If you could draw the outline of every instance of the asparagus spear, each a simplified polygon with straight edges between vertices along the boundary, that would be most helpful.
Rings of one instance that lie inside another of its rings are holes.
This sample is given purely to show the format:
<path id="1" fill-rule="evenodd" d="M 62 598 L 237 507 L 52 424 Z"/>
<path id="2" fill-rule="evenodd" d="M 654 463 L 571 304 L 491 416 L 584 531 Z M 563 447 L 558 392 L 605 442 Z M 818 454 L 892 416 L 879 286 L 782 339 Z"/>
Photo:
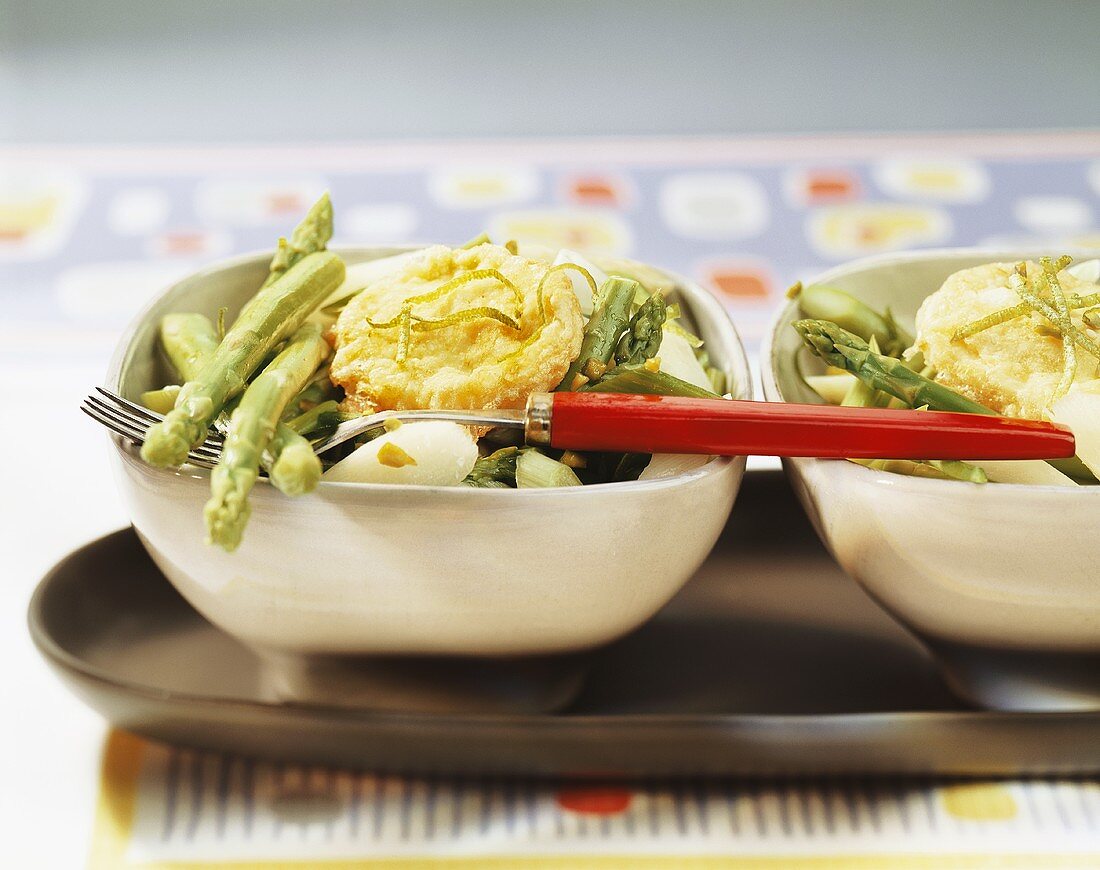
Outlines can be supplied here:
<path id="1" fill-rule="evenodd" d="M 829 321 L 867 341 L 875 336 L 886 355 L 896 356 L 914 343 L 914 339 L 899 325 L 889 313 L 883 316 L 852 295 L 831 286 L 815 285 L 803 288 L 800 283 L 793 286 L 787 295 L 798 300 L 800 309 L 806 318 Z"/>
<path id="2" fill-rule="evenodd" d="M 520 449 L 509 445 L 475 461 L 473 468 L 460 485 L 465 486 L 483 488 L 516 488 L 516 470 Z"/>
<path id="3" fill-rule="evenodd" d="M 925 464 L 938 470 L 950 479 L 976 483 L 988 483 L 988 477 L 982 468 L 960 460 L 925 460 Z"/>
<path id="4" fill-rule="evenodd" d="M 319 431 L 335 428 L 342 420 L 339 403 L 331 399 L 314 406 L 309 410 L 287 420 L 286 424 L 295 432 L 304 436 L 312 436 Z"/>
<path id="5" fill-rule="evenodd" d="M 280 279 L 260 290 L 195 377 L 184 385 L 173 410 L 159 423 L 150 428 L 141 452 L 143 458 L 155 466 L 178 465 L 185 461 L 188 450 L 202 441 L 209 426 L 227 402 L 242 391 L 247 381 L 273 349 L 298 328 L 315 307 L 344 279 L 344 264 L 337 255 L 327 252 L 310 254 L 289 269 Z"/>
<path id="6" fill-rule="evenodd" d="M 650 370 L 643 365 L 628 365 L 617 366 L 598 379 L 583 386 L 582 391 L 679 396 L 702 398 L 720 398 L 717 394 L 664 372 Z"/>
<path id="7" fill-rule="evenodd" d="M 332 431 L 341 420 L 338 402 L 329 400 L 285 422 L 279 423 L 263 457 L 262 463 L 273 484 L 285 494 L 295 496 L 313 491 L 320 479 L 323 469 L 310 441 L 305 436 L 318 437 Z"/>
<path id="8" fill-rule="evenodd" d="M 662 329 L 667 315 L 667 307 L 661 293 L 655 293 L 642 304 L 631 318 L 616 346 L 615 359 L 617 363 L 638 364 L 655 356 L 660 348 L 663 335 Z"/>
<path id="9" fill-rule="evenodd" d="M 275 431 L 262 458 L 262 463 L 274 485 L 286 495 L 295 496 L 311 492 L 320 480 L 323 470 L 321 462 L 314 451 L 311 443 L 288 424 L 280 422 L 276 427 Z"/>
<path id="10" fill-rule="evenodd" d="M 219 343 L 218 333 L 213 323 L 206 317 L 200 314 L 188 313 L 171 313 L 161 319 L 159 333 L 160 341 L 171 363 L 183 382 L 193 379 Z"/>
<path id="11" fill-rule="evenodd" d="M 163 316 L 159 330 L 160 343 L 182 383 L 194 378 L 204 362 L 218 346 L 220 340 L 216 328 L 208 318 L 200 314 L 190 313 L 174 313 Z M 143 405 L 158 413 L 167 414 L 174 406 L 180 390 L 179 384 L 172 384 L 161 389 L 143 393 L 141 399 Z"/>
<path id="12" fill-rule="evenodd" d="M 910 476 L 937 477 L 979 483 L 987 483 L 987 477 L 981 468 L 962 461 L 942 460 L 917 461 L 913 460 L 857 460 L 853 460 L 868 467 Z M 841 403 L 844 407 L 883 407 L 890 397 L 873 389 L 856 377 Z M 868 347 L 873 351 L 877 350 L 876 340 L 873 336 Z"/>
<path id="13" fill-rule="evenodd" d="M 886 407 L 893 398 L 870 387 L 858 378 L 853 378 L 849 387 L 840 404 L 843 407 Z M 873 352 L 879 352 L 877 341 L 873 336 L 868 343 L 869 349 Z"/>
<path id="14" fill-rule="evenodd" d="M 304 218 L 294 229 L 289 240 L 280 238 L 277 249 L 270 266 L 269 274 L 263 285 L 265 287 L 273 283 L 304 257 L 309 254 L 324 251 L 333 233 L 333 209 L 329 195 L 326 191 L 311 208 Z"/>
<path id="15" fill-rule="evenodd" d="M 209 540 L 230 552 L 238 546 L 250 513 L 247 496 L 257 478 L 263 452 L 271 441 L 285 407 L 310 379 L 317 368 L 328 356 L 330 349 L 322 337 L 320 327 L 311 323 L 299 328 L 285 348 L 249 385 L 231 418 L 229 433 L 225 441 L 218 464 L 211 474 L 211 497 L 204 510 Z M 302 470 L 296 462 L 285 471 Z"/>
<path id="16" fill-rule="evenodd" d="M 813 353 L 835 367 L 845 368 L 869 387 L 900 399 L 912 408 L 927 407 L 932 410 L 993 415 L 997 413 L 914 371 L 903 361 L 872 352 L 868 344 L 858 337 L 827 321 L 801 320 L 793 324 Z M 1049 461 L 1050 465 L 1077 481 L 1089 482 L 1094 478 L 1076 456 L 1066 459 Z"/>
<path id="17" fill-rule="evenodd" d="M 985 407 L 910 369 L 903 361 L 872 351 L 868 343 L 858 336 L 828 321 L 806 319 L 797 321 L 793 325 L 812 352 L 830 365 L 848 370 L 870 388 L 894 396 L 914 408 L 926 406 L 933 410 L 995 415 L 995 411 Z"/>
<path id="18" fill-rule="evenodd" d="M 630 319 L 630 309 L 636 292 L 640 287 L 637 281 L 611 276 L 600 289 L 598 296 L 598 304 L 585 329 L 580 352 L 576 360 L 572 362 L 558 390 L 574 390 L 579 377 L 591 380 L 601 377 L 610 365 L 620 335 L 627 326 Z"/>

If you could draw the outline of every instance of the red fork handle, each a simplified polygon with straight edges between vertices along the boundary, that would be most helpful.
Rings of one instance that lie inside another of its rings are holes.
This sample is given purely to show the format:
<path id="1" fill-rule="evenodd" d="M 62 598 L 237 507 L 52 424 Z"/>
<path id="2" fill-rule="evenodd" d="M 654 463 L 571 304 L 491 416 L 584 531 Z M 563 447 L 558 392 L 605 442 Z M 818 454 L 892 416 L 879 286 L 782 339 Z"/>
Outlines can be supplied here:
<path id="1" fill-rule="evenodd" d="M 830 406 L 587 392 L 563 392 L 533 395 L 528 413 L 530 417 L 543 416 L 542 437 L 532 439 L 558 448 L 567 449 L 657 453 L 696 453 L 718 455 L 765 455 L 787 457 L 937 459 L 1053 459 L 1074 455 L 1074 437 L 1068 429 L 1044 422 L 981 415 L 925 411 L 852 408 Z"/>

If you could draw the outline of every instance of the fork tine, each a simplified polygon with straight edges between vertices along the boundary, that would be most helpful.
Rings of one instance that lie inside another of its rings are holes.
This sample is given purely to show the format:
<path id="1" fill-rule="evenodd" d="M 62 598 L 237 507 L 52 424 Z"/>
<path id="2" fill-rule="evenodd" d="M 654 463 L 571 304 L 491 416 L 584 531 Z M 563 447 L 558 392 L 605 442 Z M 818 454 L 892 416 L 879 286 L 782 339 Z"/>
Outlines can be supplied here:
<path id="1" fill-rule="evenodd" d="M 163 420 L 163 416 L 102 387 L 96 387 L 96 391 L 115 403 L 138 417 L 155 422 Z M 220 443 L 224 438 L 215 430 L 210 430 L 206 440 Z"/>
<path id="2" fill-rule="evenodd" d="M 90 396 L 85 399 L 84 406 L 95 410 L 99 419 L 104 419 L 113 422 L 116 431 L 124 431 L 128 434 L 136 436 L 143 440 L 152 422 L 129 414 L 126 410 L 112 406 L 98 400 L 94 396 Z"/>
<path id="3" fill-rule="evenodd" d="M 115 407 L 103 401 L 94 395 L 89 395 L 85 401 L 116 418 L 120 418 L 145 431 L 154 423 L 160 419 L 150 419 L 136 416 L 128 410 L 130 403 L 121 407 Z M 220 438 L 214 439 L 208 436 L 201 444 L 214 453 L 220 452 L 222 442 Z"/>
<path id="4" fill-rule="evenodd" d="M 128 410 L 134 415 L 141 418 L 156 422 L 164 419 L 163 416 L 102 387 L 97 386 L 95 390 L 116 404 Z"/>
<path id="5" fill-rule="evenodd" d="M 118 419 L 124 420 L 135 426 L 139 426 L 143 429 L 147 429 L 158 421 L 137 415 L 131 412 L 126 408 L 107 403 L 92 394 L 85 398 L 86 403 Z"/>
<path id="6" fill-rule="evenodd" d="M 82 410 L 93 412 L 96 418 L 103 422 L 109 422 L 116 431 L 125 432 L 129 434 L 134 434 L 143 437 L 149 426 L 143 421 L 134 419 L 123 414 L 113 411 L 110 407 L 95 403 L 89 398 L 84 401 L 81 406 Z"/>
<path id="7" fill-rule="evenodd" d="M 83 402 L 79 408 L 87 415 L 102 425 L 119 435 L 136 444 L 142 443 L 144 433 L 137 433 L 133 431 L 107 416 L 93 406 Z"/>
<path id="8" fill-rule="evenodd" d="M 116 417 L 111 416 L 89 402 L 84 402 L 80 407 L 82 411 L 97 422 L 124 438 L 137 445 L 142 443 L 147 429 L 128 421 L 120 416 Z M 193 450 L 188 453 L 188 463 L 202 467 L 213 468 L 217 463 L 219 456 L 217 452 L 209 450 Z"/>
<path id="9" fill-rule="evenodd" d="M 118 409 L 99 401 L 93 396 L 89 396 L 81 406 L 85 412 L 113 430 L 138 443 L 142 443 L 149 428 L 149 423 L 143 420 L 137 420 L 127 415 L 125 411 Z M 204 443 L 190 451 L 190 455 L 207 459 L 216 460 L 220 455 L 220 447 Z"/>

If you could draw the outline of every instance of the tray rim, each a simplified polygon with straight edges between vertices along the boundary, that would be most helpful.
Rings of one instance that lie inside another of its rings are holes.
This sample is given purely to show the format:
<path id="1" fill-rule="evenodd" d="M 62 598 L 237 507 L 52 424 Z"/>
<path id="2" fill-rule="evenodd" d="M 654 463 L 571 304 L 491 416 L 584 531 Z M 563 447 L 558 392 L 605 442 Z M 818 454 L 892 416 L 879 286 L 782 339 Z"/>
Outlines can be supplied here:
<path id="1" fill-rule="evenodd" d="M 162 688 L 117 677 L 64 648 L 46 628 L 44 612 L 46 592 L 76 556 L 113 538 L 136 534 L 132 526 L 125 526 L 90 540 L 66 553 L 41 577 L 28 603 L 26 619 L 30 636 L 39 653 L 52 665 L 78 678 L 157 703 L 186 704 L 214 710 L 234 709 L 266 716 L 290 713 L 337 722 L 355 722 L 397 726 L 450 725 L 455 726 L 500 725 L 512 728 L 579 730 L 602 726 L 650 728 L 657 726 L 681 729 L 685 727 L 725 728 L 743 725 L 771 725 L 814 724 L 822 726 L 871 725 L 897 722 L 969 724 L 1042 723 L 1100 724 L 1100 710 L 1031 711 L 965 710 L 906 710 L 839 713 L 778 714 L 729 713 L 626 713 L 618 714 L 426 713 L 392 712 L 318 703 L 292 703 L 236 698 L 225 698 Z"/>

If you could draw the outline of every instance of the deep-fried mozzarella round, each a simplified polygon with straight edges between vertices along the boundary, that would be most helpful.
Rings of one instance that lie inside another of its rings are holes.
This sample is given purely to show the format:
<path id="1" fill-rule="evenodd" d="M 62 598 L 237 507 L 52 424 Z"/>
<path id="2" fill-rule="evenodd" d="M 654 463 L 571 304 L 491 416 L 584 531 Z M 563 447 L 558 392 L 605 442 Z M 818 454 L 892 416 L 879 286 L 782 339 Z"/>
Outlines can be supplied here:
<path id="1" fill-rule="evenodd" d="M 995 312 L 1017 305 L 1022 300 L 1008 285 L 1016 264 L 992 263 L 960 271 L 950 276 L 940 289 L 925 299 L 917 314 L 917 348 L 923 352 L 926 362 L 935 369 L 937 381 L 981 404 L 1005 415 L 1035 419 L 1042 419 L 1063 373 L 1063 341 L 1045 318 L 1035 313 L 1010 320 L 960 340 L 953 337 L 958 330 Z M 1096 293 L 1098 288 L 1062 270 L 1058 278 L 1066 295 Z M 1096 378 L 1097 360 L 1084 352 L 1078 352 L 1077 382 Z M 1039 264 L 1027 263 L 1029 281 L 1043 274 Z M 1083 329 L 1080 309 L 1073 313 L 1073 323 Z"/>
<path id="2" fill-rule="evenodd" d="M 549 390 L 557 385 L 580 350 L 584 322 L 567 273 L 552 273 L 543 284 L 542 316 L 536 292 L 548 266 L 510 253 L 506 248 L 486 243 L 467 250 L 434 246 L 417 253 L 396 270 L 374 280 L 345 306 L 334 327 L 336 352 L 331 367 L 331 379 L 346 390 L 345 408 L 358 414 L 390 409 L 443 408 L 520 408 L 532 392 Z M 513 290 L 492 276 L 461 283 L 437 297 L 416 302 L 415 297 L 428 296 L 454 278 L 482 270 L 495 270 L 517 289 Z M 518 330 L 487 315 L 469 315 L 475 309 L 493 309 L 519 324 Z M 397 323 L 404 309 L 413 316 L 410 330 Z"/>

